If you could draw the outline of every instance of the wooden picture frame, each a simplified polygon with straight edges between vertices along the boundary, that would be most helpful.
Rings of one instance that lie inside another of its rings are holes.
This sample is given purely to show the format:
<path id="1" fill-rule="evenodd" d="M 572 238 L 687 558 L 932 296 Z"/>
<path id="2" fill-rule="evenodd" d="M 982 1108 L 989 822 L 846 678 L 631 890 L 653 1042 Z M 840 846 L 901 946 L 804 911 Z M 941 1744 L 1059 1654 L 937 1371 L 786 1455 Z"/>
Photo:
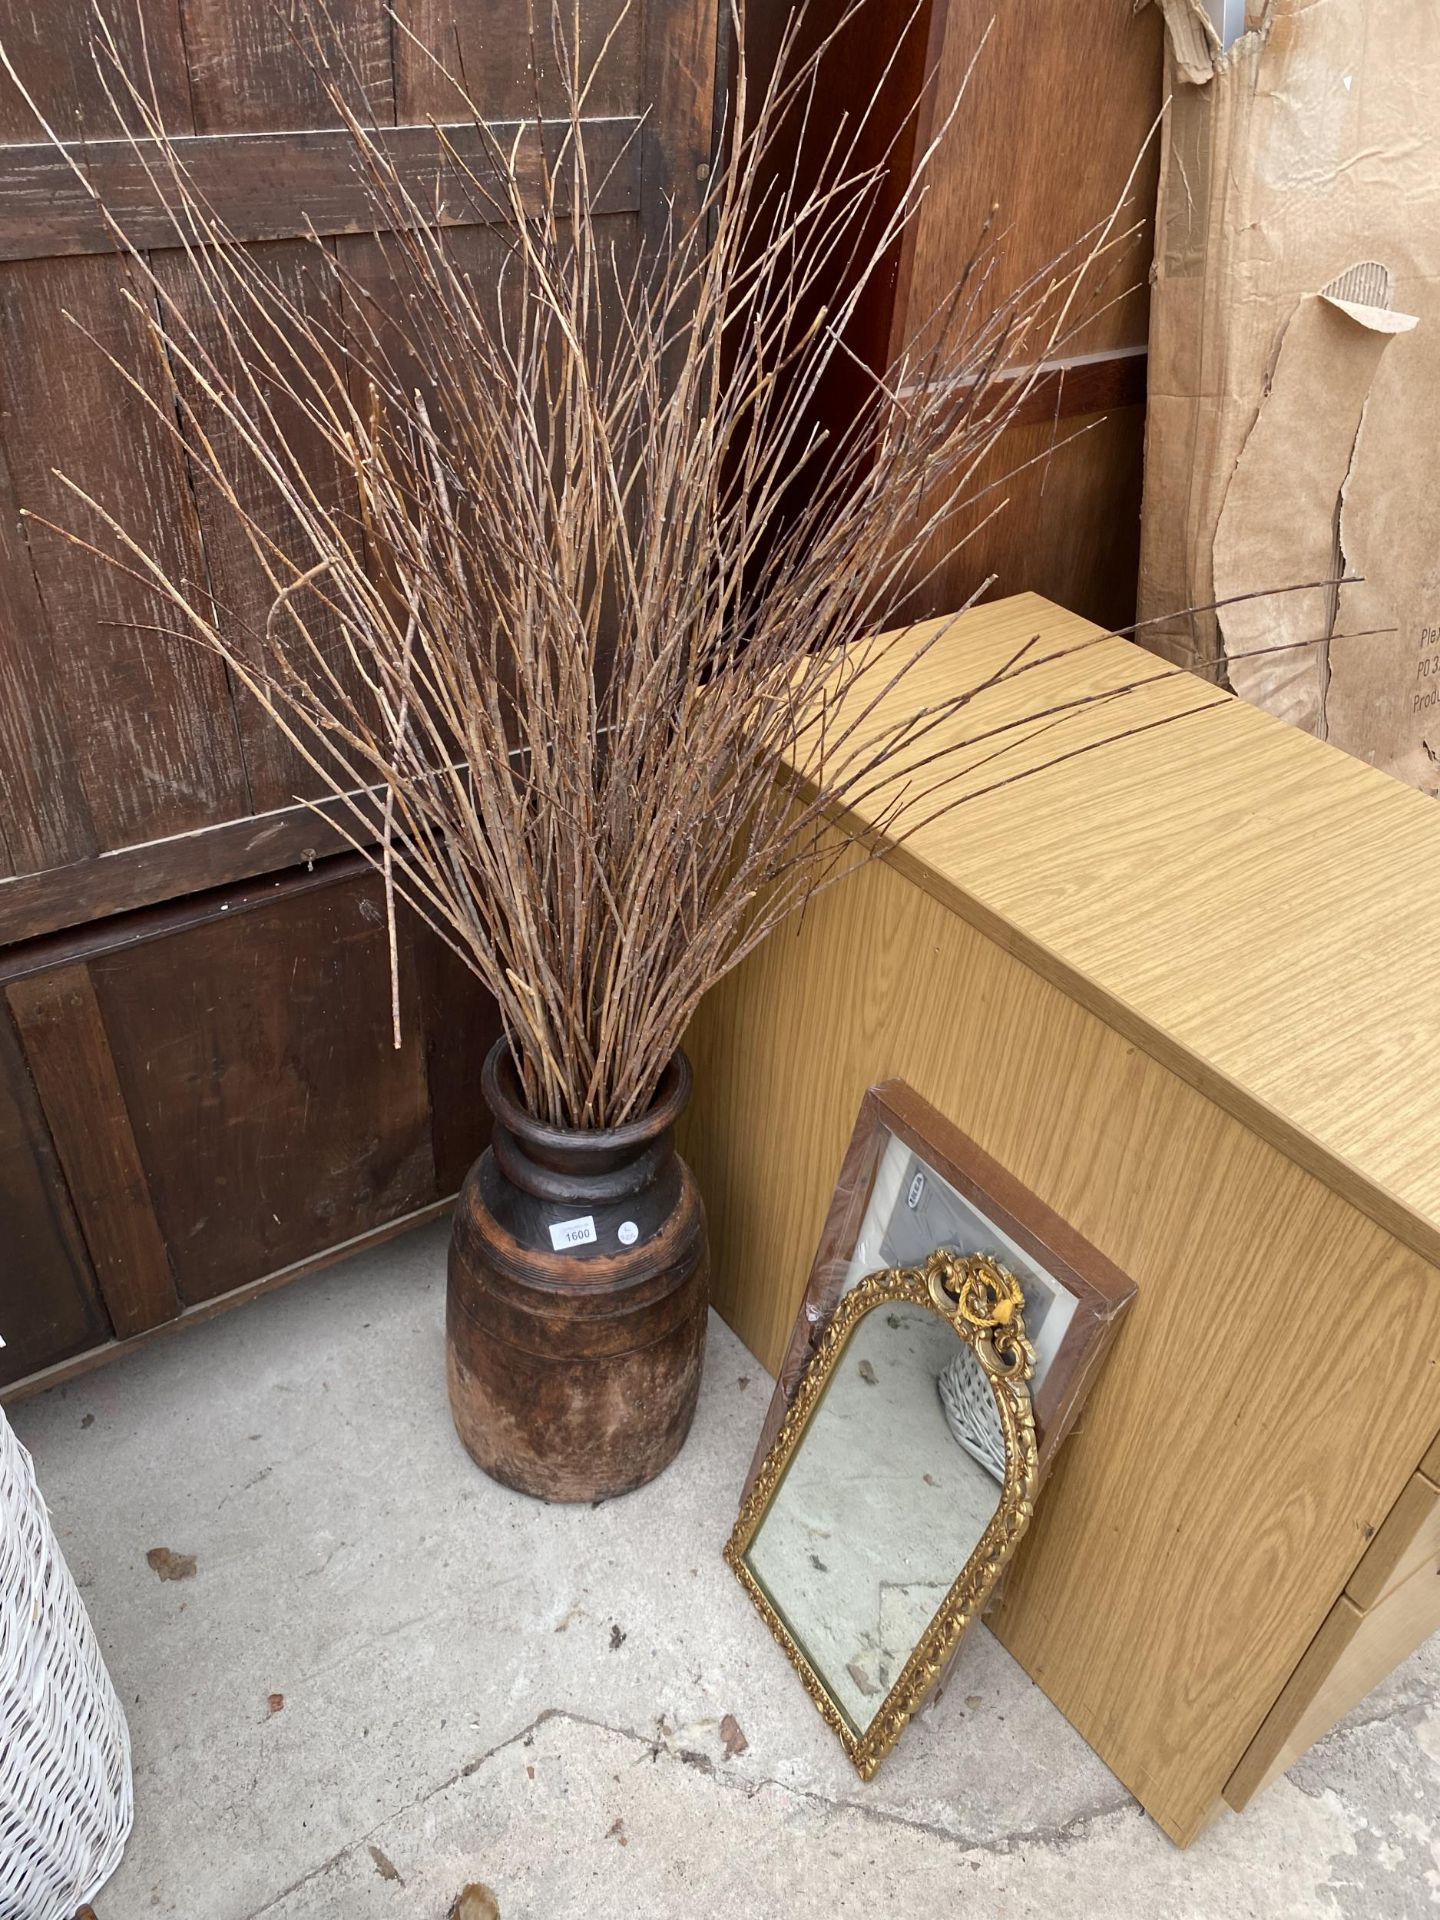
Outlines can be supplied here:
<path id="1" fill-rule="evenodd" d="M 1037 1370 L 1031 1383 L 1041 1480 L 1078 1415 L 1136 1290 L 1134 1281 L 905 1082 L 890 1079 L 867 1089 L 842 1165 L 804 1295 L 746 1482 L 747 1497 L 780 1429 L 796 1389 L 843 1296 L 866 1269 L 916 1263 L 915 1251 L 897 1261 L 873 1246 L 859 1259 L 857 1250 L 887 1154 L 907 1150 L 994 1239 L 981 1250 L 995 1253 L 1029 1287 L 1035 1275 L 1069 1303 L 1046 1337 L 1045 1314 L 1035 1314 L 1027 1297 L 1027 1325 L 1037 1349 Z"/>

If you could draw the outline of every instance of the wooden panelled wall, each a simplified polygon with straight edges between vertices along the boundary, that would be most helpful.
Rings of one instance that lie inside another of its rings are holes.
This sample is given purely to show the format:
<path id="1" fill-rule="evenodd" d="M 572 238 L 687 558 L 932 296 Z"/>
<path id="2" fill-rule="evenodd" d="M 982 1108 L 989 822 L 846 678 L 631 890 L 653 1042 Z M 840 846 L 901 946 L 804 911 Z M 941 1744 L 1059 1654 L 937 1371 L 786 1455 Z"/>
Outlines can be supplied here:
<path id="1" fill-rule="evenodd" d="M 413 919 L 401 922 L 402 1050 L 391 1044 L 388 944 L 380 885 L 358 854 L 96 922 L 0 952 L 0 1336 L 0 1385 L 44 1381 L 132 1340 L 183 1324 L 437 1210 L 456 1190 L 484 1139 L 477 1066 L 498 1030 L 492 1005 L 444 945 Z"/>
<path id="2" fill-rule="evenodd" d="M 138 362 L 125 267 L 12 84 L 0 89 L 0 242 L 0 623 L 8 668 L 0 695 L 0 871 L 12 878 L 0 896 L 0 935 L 12 939 L 285 864 L 337 845 L 293 799 L 315 783 L 218 663 L 183 643 L 138 636 L 120 623 L 165 620 L 164 607 L 142 587 L 80 561 L 71 547 L 19 521 L 19 508 L 73 526 L 81 512 L 53 469 L 101 499 L 123 499 L 133 525 L 179 575 L 201 581 L 247 625 L 263 624 L 266 602 L 247 553 L 211 502 L 192 493 L 180 457 L 80 331 Z M 186 159 L 266 265 L 316 301 L 321 289 L 302 280 L 307 219 L 325 234 L 358 286 L 384 302 L 387 273 L 368 203 L 310 69 L 271 0 L 143 0 L 145 51 L 169 128 L 187 136 Z M 623 253 L 664 220 L 668 195 L 691 200 L 710 155 L 714 62 L 714 4 L 652 0 L 630 8 L 602 68 L 586 127 L 598 159 L 626 152 L 608 187 L 615 242 Z M 167 228 L 125 143 L 104 141 L 115 130 L 85 44 L 90 0 L 0 0 L 0 35 L 52 126 L 84 129 L 96 178 L 119 196 L 138 237 L 164 243 Z M 425 117 L 457 118 L 454 93 L 408 36 L 393 30 L 384 0 L 330 0 L 371 112 L 422 165 L 435 146 Z M 404 10 L 412 34 L 453 66 L 456 32 L 468 82 L 487 115 L 521 118 L 534 108 L 526 0 L 411 0 Z M 482 224 L 457 224 L 451 244 L 483 285 L 503 259 L 503 235 Z M 587 46 L 597 50 L 621 9 L 617 0 L 582 7 Z M 189 286 L 182 254 L 153 254 L 159 275 L 184 308 Z M 138 59 L 134 0 L 115 0 L 112 9 Z M 479 209 L 463 204 L 456 222 L 474 222 Z"/>
<path id="3" fill-rule="evenodd" d="M 84 529 L 54 470 L 122 511 L 175 572 L 201 583 L 247 627 L 263 626 L 266 599 L 246 544 L 191 484 L 182 458 L 84 334 L 141 367 L 125 265 L 13 84 L 0 88 L 0 1188 L 0 1387 L 168 1324 L 422 1211 L 453 1191 L 481 1140 L 477 1076 L 494 1011 L 437 941 L 410 926 L 401 944 L 406 1048 L 391 1049 L 383 917 L 373 883 L 314 809 L 315 781 L 218 663 L 188 644 L 135 630 L 165 616 L 155 599 L 21 518 L 21 510 Z M 239 237 L 307 302 L 334 296 L 304 269 L 310 223 L 368 298 L 388 294 L 383 243 L 312 69 L 273 0 L 108 0 L 126 58 L 149 69 L 167 128 L 184 137 L 187 163 Z M 586 144 L 610 174 L 605 216 L 622 259 L 693 201 L 711 164 L 716 52 L 715 0 L 641 0 L 625 12 L 587 105 Z M 401 0 L 409 35 L 394 27 L 384 0 L 328 0 L 365 111 L 421 169 L 435 151 L 427 119 L 464 120 L 427 50 L 463 72 L 485 115 L 515 120 L 556 106 L 552 56 L 531 44 L 526 0 Z M 199 318 L 186 265 L 116 124 L 88 46 L 90 0 L 0 0 L 0 38 L 52 127 L 85 138 L 87 163 L 180 306 Z M 482 284 L 502 261 L 505 236 L 469 202 L 455 206 L 449 244 Z M 581 0 L 583 46 L 596 53 L 621 15 L 620 0 Z"/>
<path id="4" fill-rule="evenodd" d="M 892 186 L 887 212 L 935 135 L 945 129 L 917 217 L 857 315 L 851 342 L 861 363 L 878 372 L 890 364 L 950 296 L 993 211 L 1001 258 L 991 283 L 996 298 L 1036 275 L 1128 198 L 1111 236 L 1122 240 L 1088 278 L 1092 322 L 1052 358 L 1053 375 L 1037 384 L 974 485 L 983 497 L 940 530 L 916 572 L 921 584 L 903 611 L 919 616 L 952 610 L 995 575 L 989 598 L 1031 589 L 1108 627 L 1124 627 L 1135 619 L 1143 449 L 1149 266 L 1158 169 L 1154 131 L 1163 81 L 1160 8 L 1118 0 L 1080 7 L 1066 0 L 869 0 L 824 58 L 820 113 L 811 118 L 812 146 L 828 144 L 840 112 L 856 125 L 880 89 L 859 154 L 868 162 L 888 155 Z M 791 0 L 750 0 L 747 34 L 755 70 L 771 71 Z M 844 430 L 864 376 L 846 372 L 821 401 L 831 429 Z M 807 46 L 832 32 L 839 7 L 811 6 L 803 34 Z M 943 125 L 963 87 L 965 96 L 948 129 Z"/>

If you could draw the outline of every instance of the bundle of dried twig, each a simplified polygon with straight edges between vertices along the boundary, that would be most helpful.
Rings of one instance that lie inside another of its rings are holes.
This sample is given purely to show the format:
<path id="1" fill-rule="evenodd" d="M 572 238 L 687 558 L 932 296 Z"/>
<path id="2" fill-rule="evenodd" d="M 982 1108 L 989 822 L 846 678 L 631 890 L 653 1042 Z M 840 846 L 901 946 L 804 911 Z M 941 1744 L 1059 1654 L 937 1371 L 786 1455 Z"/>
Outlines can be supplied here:
<path id="1" fill-rule="evenodd" d="M 582 128 L 591 76 L 577 62 L 578 22 L 555 0 L 546 32 L 566 107 L 502 147 L 452 75 L 457 111 L 435 130 L 437 179 L 498 213 L 509 239 L 497 285 L 462 270 L 435 206 L 362 116 L 323 7 L 313 0 L 307 45 L 372 196 L 397 296 L 385 312 L 317 239 L 311 269 L 344 297 L 307 303 L 240 245 L 195 186 L 143 80 L 128 71 L 101 17 L 98 48 L 115 106 L 166 205 L 204 299 L 182 305 L 111 218 L 163 378 L 116 364 L 185 450 L 194 478 L 238 519 L 270 586 L 264 629 L 249 630 L 195 581 L 170 577 L 110 503 L 79 494 L 93 522 L 74 537 L 158 590 L 184 632 L 218 653 L 345 804 L 351 837 L 382 869 L 391 918 L 404 900 L 451 943 L 495 996 L 536 1116 L 578 1128 L 615 1124 L 642 1110 L 703 994 L 836 870 L 821 818 L 835 805 L 884 794 L 890 831 L 935 798 L 944 763 L 898 786 L 893 753 L 977 695 L 972 685 L 877 740 L 862 720 L 935 638 L 876 648 L 939 524 L 996 484 L 977 476 L 1047 362 L 1066 347 L 1126 234 L 1119 210 L 1040 276 L 1002 293 L 999 242 L 987 233 L 952 296 L 881 382 L 858 370 L 850 429 L 827 442 L 806 426 L 816 388 L 838 362 L 853 305 L 918 205 L 926 159 L 894 214 L 876 217 L 883 167 L 858 161 L 859 127 L 836 129 L 816 183 L 781 177 L 773 156 L 792 116 L 815 116 L 823 51 L 801 58 L 793 37 L 760 100 L 736 76 L 732 143 L 695 216 L 626 262 L 609 246 Z M 777 761 L 806 736 L 816 795 L 802 804 L 776 780 Z M 345 484 L 316 481 L 317 441 Z"/>

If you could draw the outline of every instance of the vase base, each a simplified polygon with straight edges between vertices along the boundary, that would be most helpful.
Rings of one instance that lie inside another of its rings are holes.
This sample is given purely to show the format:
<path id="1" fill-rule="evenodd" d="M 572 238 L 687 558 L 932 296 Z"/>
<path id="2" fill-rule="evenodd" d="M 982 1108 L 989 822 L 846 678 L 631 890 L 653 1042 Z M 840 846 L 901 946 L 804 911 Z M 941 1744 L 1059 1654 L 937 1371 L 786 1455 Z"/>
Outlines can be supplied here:
<path id="1" fill-rule="evenodd" d="M 562 1402 L 565 1410 L 559 1420 L 540 1424 L 532 1417 L 516 1417 L 510 1388 L 525 1389 L 516 1376 L 516 1356 L 507 1353 L 505 1404 L 463 1362 L 452 1339 L 447 1347 L 447 1380 L 451 1410 L 457 1434 L 472 1460 L 491 1478 L 515 1491 L 554 1504 L 596 1504 L 639 1489 L 660 1475 L 680 1453 L 693 1421 L 703 1360 L 704 1310 L 697 1336 L 682 1342 L 680 1353 L 660 1354 L 649 1348 L 623 1358 L 627 1364 L 584 1362 L 546 1370 L 547 1403 Z M 655 1406 L 658 1388 L 668 1416 L 659 1428 L 636 1418 Z M 657 1363 L 666 1377 L 654 1378 Z"/>

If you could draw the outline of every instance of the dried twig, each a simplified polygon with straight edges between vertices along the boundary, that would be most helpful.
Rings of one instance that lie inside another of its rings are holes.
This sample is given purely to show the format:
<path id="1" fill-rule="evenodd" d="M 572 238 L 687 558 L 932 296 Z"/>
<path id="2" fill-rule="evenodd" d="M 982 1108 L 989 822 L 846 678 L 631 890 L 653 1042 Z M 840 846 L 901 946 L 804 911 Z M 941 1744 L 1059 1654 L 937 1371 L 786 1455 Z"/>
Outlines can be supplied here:
<path id="1" fill-rule="evenodd" d="M 824 818 L 864 799 L 897 837 L 936 800 L 948 770 L 899 753 L 1029 661 L 1022 657 L 904 722 L 874 729 L 878 707 L 936 643 L 939 629 L 876 645 L 950 515 L 994 491 L 992 450 L 1076 331 L 1131 233 L 1120 207 L 1047 268 L 1008 291 L 993 221 L 953 291 L 882 379 L 857 380 L 854 419 L 828 442 L 809 425 L 820 384 L 843 361 L 854 307 L 920 203 L 933 145 L 892 211 L 880 215 L 885 163 L 861 160 L 863 124 L 837 127 L 818 179 L 800 185 L 775 164 L 798 120 L 819 119 L 823 60 L 855 9 L 803 57 L 792 26 L 775 77 L 756 101 L 738 72 L 731 145 L 694 214 L 636 253 L 613 241 L 584 128 L 592 73 L 579 64 L 577 17 L 554 0 L 541 49 L 560 100 L 503 147 L 454 73 L 455 114 L 436 130 L 436 191 L 417 191 L 364 111 L 325 0 L 310 0 L 302 39 L 368 189 L 393 292 L 384 306 L 318 238 L 308 248 L 306 297 L 238 242 L 189 176 L 144 75 L 130 72 L 101 13 L 97 52 L 111 101 L 170 216 L 199 295 L 181 303 L 108 211 L 155 364 L 111 364 L 184 451 L 198 493 L 239 522 L 269 589 L 265 618 L 248 623 L 166 569 L 111 503 L 71 488 L 85 521 L 62 531 L 151 587 L 170 626 L 218 653 L 337 798 L 344 831 L 382 871 L 393 952 L 396 901 L 405 901 L 466 960 L 497 999 L 533 1111 L 561 1125 L 614 1125 L 642 1110 L 705 991 L 834 873 Z M 436 220 L 444 190 L 498 216 L 504 264 L 488 278 L 467 268 L 465 244 Z M 802 805 L 775 770 L 803 739 L 814 795 Z M 317 479 L 317 447 L 339 482 Z"/>

